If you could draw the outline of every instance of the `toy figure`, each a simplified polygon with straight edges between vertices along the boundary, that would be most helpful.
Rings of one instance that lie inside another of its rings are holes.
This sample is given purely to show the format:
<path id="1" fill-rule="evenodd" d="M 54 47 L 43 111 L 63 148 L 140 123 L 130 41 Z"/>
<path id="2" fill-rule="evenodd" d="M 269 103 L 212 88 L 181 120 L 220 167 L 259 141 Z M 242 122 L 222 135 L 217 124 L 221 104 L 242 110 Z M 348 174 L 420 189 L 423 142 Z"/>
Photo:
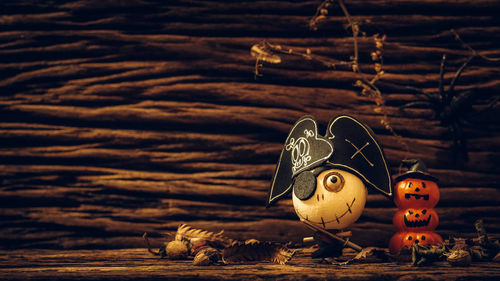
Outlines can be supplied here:
<path id="1" fill-rule="evenodd" d="M 395 204 L 399 207 L 399 211 L 393 216 L 393 224 L 398 231 L 390 240 L 389 247 L 392 254 L 396 254 L 400 252 L 403 247 L 410 247 L 414 244 L 433 245 L 441 244 L 443 240 L 438 234 L 433 232 L 439 222 L 438 214 L 433 209 L 438 202 L 440 197 L 439 189 L 436 183 L 437 179 L 429 174 L 424 164 L 418 160 L 404 160 L 403 163 L 408 166 L 409 170 L 396 178 L 396 184 L 394 198 Z"/>
<path id="2" fill-rule="evenodd" d="M 329 122 L 325 137 L 318 135 L 316 120 L 311 116 L 304 116 L 297 121 L 291 130 L 286 140 L 282 151 L 272 180 L 267 203 L 268 207 L 292 191 L 293 205 L 296 213 L 300 219 L 313 229 L 320 229 L 314 236 L 320 247 L 319 252 L 313 253 L 313 257 L 339 256 L 344 245 L 334 239 L 330 239 L 324 235 L 326 230 L 343 230 L 355 222 L 360 216 L 364 208 L 367 196 L 367 186 L 376 190 L 389 197 L 392 195 L 391 184 L 391 179 L 382 149 L 370 128 L 350 116 L 343 115 L 334 118 Z"/>

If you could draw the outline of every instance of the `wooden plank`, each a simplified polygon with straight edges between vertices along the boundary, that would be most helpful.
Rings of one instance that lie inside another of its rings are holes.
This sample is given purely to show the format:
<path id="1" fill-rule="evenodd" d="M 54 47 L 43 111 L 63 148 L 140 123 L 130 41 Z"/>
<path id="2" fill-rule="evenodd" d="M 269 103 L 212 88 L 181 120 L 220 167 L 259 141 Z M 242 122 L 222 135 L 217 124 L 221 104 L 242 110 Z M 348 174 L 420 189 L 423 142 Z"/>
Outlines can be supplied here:
<path id="1" fill-rule="evenodd" d="M 69 280 L 83 279 L 88 280 L 186 280 L 272 280 L 376 280 L 381 279 L 390 280 L 493 280 L 500 277 L 500 265 L 496 263 L 475 263 L 470 267 L 459 267 L 451 268 L 447 263 L 439 263 L 435 266 L 423 267 L 416 267 L 406 264 L 387 263 L 363 264 L 353 264 L 342 266 L 321 263 L 309 257 L 310 249 L 298 254 L 286 265 L 279 265 L 266 262 L 252 264 L 217 266 L 193 266 L 191 261 L 176 261 L 160 260 L 150 254 L 144 249 L 128 249 L 124 250 L 102 250 L 96 251 L 84 250 L 64 251 L 40 250 L 35 252 L 27 250 L 21 251 L 0 251 L 0 259 L 3 265 L 0 269 L 0 277 L 4 280 Z"/>
<path id="2" fill-rule="evenodd" d="M 361 76 L 339 62 L 348 61 L 353 52 L 353 42 L 341 9 L 333 7 L 325 24 L 315 33 L 307 26 L 320 1 L 106 1 L 74 0 L 63 3 L 15 2 L 2 4 L 0 43 L 0 198 L 0 218 L 2 248 L 125 248 L 142 246 L 141 233 L 150 231 L 157 246 L 163 240 L 161 233 L 171 233 L 182 222 L 215 231 L 223 229 L 236 239 L 255 238 L 280 241 L 298 241 L 309 233 L 297 220 L 289 199 L 270 209 L 263 208 L 267 189 L 284 140 L 294 121 L 304 114 L 316 115 L 322 130 L 331 117 L 340 114 L 350 114 L 366 122 L 379 136 L 394 175 L 401 171 L 399 165 L 402 158 L 421 158 L 440 180 L 441 200 L 437 208 L 441 220 L 438 233 L 474 237 L 473 221 L 484 217 L 487 230 L 494 236 L 498 235 L 500 156 L 499 107 L 471 119 L 475 124 L 464 127 L 469 153 L 467 162 L 455 159 L 449 129 L 433 117 L 430 109 L 411 109 L 401 113 L 398 106 L 422 98 L 405 87 L 410 85 L 436 94 L 442 53 L 449 55 L 445 86 L 450 83 L 456 70 L 470 53 L 453 37 L 452 28 L 469 44 L 483 55 L 499 57 L 498 1 L 404 1 L 358 0 L 346 1 L 347 7 L 366 35 L 359 38 L 360 66 L 369 78 L 374 72 L 370 54 L 375 49 L 372 34 L 385 34 L 383 76 L 377 82 L 386 105 L 380 109 L 374 97 L 360 95 L 360 89 L 352 86 Z M 364 214 L 352 228 L 354 237 L 363 245 L 385 246 L 393 231 L 391 223 L 394 204 L 380 195 L 370 194 Z M 475 58 L 463 73 L 456 87 L 457 91 L 474 90 L 473 107 L 484 108 L 500 89 L 498 64 Z M 292 54 L 281 54 L 282 64 L 263 63 L 260 77 L 254 78 L 256 60 L 250 54 L 251 46 L 263 41 L 278 45 L 285 51 L 292 50 Z M 385 116 L 398 136 L 390 132 L 381 122 Z M 306 54 L 310 50 L 310 60 L 293 54 Z M 329 68 L 324 61 L 336 63 L 336 69 Z"/>

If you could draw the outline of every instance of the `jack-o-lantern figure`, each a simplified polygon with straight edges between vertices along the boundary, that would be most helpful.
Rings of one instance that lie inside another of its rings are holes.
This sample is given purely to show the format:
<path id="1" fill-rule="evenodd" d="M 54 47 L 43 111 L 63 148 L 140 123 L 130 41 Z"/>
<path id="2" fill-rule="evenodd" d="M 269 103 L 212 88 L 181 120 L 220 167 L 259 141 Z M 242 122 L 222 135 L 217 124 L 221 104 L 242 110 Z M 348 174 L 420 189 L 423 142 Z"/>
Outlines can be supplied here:
<path id="1" fill-rule="evenodd" d="M 440 193 L 437 184 L 437 179 L 428 173 L 425 164 L 418 160 L 403 160 L 403 164 L 408 166 L 409 170 L 396 178 L 396 184 L 394 194 L 394 202 L 400 209 L 411 208 L 434 208 L 440 198 Z"/>
<path id="2" fill-rule="evenodd" d="M 402 163 L 408 166 L 409 171 L 397 177 L 394 198 L 395 204 L 399 207 L 399 211 L 393 216 L 393 224 L 399 232 L 392 237 L 390 243 L 391 252 L 396 253 L 400 251 L 403 246 L 410 246 L 416 243 L 423 243 L 429 245 L 442 243 L 441 237 L 432 231 L 436 228 L 439 222 L 438 216 L 433 208 L 439 200 L 440 196 L 439 190 L 437 184 L 437 179 L 429 174 L 424 164 L 418 160 L 406 160 Z"/>
<path id="3" fill-rule="evenodd" d="M 393 224 L 398 231 L 430 231 L 435 229 L 439 223 L 439 219 L 437 214 L 434 209 L 418 209 L 411 208 L 399 210 L 394 216 L 393 219 Z"/>
<path id="4" fill-rule="evenodd" d="M 325 136 L 318 135 L 316 122 L 312 116 L 304 116 L 295 123 L 286 140 L 279 159 L 272 181 L 267 202 L 268 206 L 292 192 L 293 205 L 297 216 L 308 224 L 326 231 L 332 231 L 343 230 L 355 222 L 360 216 L 364 208 L 367 196 L 367 188 L 372 188 L 389 197 L 392 197 L 392 185 L 388 167 L 382 150 L 371 129 L 352 117 L 343 115 L 334 118 L 329 122 Z M 339 246 L 341 251 L 325 251 L 323 256 L 341 254 L 344 244 L 340 244 L 336 241 L 331 241 Z M 319 246 L 331 243 L 326 241 L 317 241 Z M 330 244 L 322 249 L 338 247 Z"/>
<path id="5" fill-rule="evenodd" d="M 410 247 L 415 244 L 430 245 L 442 244 L 443 242 L 442 238 L 437 234 L 433 232 L 398 232 L 390 239 L 389 247 L 391 254 L 396 254 L 400 252 L 403 247 Z"/>
<path id="6" fill-rule="evenodd" d="M 432 208 L 436 205 L 440 198 L 440 193 L 437 185 L 435 181 L 422 179 L 423 178 L 415 178 L 407 177 L 398 181 L 395 188 L 394 201 L 396 205 L 400 208 L 406 208 L 410 207 L 419 208 Z"/>

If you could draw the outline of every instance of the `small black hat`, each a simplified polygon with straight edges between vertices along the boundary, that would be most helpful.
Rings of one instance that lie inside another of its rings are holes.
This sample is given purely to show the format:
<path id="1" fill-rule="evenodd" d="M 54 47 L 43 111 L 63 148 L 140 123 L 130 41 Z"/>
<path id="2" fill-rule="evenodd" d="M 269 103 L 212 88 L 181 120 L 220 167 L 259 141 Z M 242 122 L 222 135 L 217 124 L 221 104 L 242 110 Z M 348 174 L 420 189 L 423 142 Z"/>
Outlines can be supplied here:
<path id="1" fill-rule="evenodd" d="M 402 164 L 408 168 L 408 171 L 398 176 L 395 181 L 398 182 L 408 178 L 413 178 L 425 180 L 429 180 L 435 182 L 439 181 L 438 180 L 438 179 L 428 173 L 425 165 L 421 160 L 415 159 L 412 159 L 408 160 L 402 160 Z"/>
<path id="2" fill-rule="evenodd" d="M 392 187 L 391 178 L 382 148 L 376 139 L 374 133 L 370 128 L 351 116 L 343 115 L 331 119 L 327 128 L 326 137 L 331 141 L 335 148 L 334 152 L 327 163 L 335 168 L 342 169 L 355 174 L 363 180 L 367 186 L 373 188 L 387 196 L 392 196 Z"/>
<path id="3" fill-rule="evenodd" d="M 291 191 L 294 177 L 302 171 L 310 170 L 325 163 L 331 155 L 333 151 L 333 147 L 331 142 L 323 136 L 318 135 L 317 130 L 317 125 L 313 116 L 304 116 L 297 121 L 291 130 L 286 140 L 283 148 L 272 180 L 267 203 L 268 206 L 286 195 Z"/>

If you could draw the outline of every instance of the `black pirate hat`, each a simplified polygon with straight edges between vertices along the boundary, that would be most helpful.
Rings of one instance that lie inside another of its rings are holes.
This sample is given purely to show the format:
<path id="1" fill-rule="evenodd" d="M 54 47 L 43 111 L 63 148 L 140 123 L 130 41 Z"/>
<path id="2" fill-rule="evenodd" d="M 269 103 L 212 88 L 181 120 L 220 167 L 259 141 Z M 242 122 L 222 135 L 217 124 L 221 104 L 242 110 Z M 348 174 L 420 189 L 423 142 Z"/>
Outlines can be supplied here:
<path id="1" fill-rule="evenodd" d="M 389 197 L 392 196 L 392 187 L 391 178 L 388 167 L 386 163 L 384 153 L 373 132 L 370 128 L 351 116 L 343 115 L 331 119 L 327 128 L 326 136 L 332 143 L 335 148 L 335 151 L 330 158 L 327 164 L 336 168 L 348 171 L 357 175 L 369 186 Z"/>
<path id="2" fill-rule="evenodd" d="M 288 194 L 292 189 L 292 184 L 295 176 L 301 172 L 312 169 L 325 163 L 331 155 L 333 151 L 333 147 L 330 141 L 317 133 L 317 125 L 313 116 L 304 116 L 298 120 L 292 128 L 286 140 L 283 148 L 272 180 L 267 203 L 268 206 Z"/>
<path id="3" fill-rule="evenodd" d="M 375 139 L 374 134 L 369 128 L 350 116 L 343 115 L 332 119 L 329 124 L 326 136 L 322 137 L 317 134 L 317 124 L 312 116 L 304 116 L 296 122 L 287 138 L 279 159 L 272 181 L 267 202 L 268 206 L 286 195 L 291 191 L 296 176 L 302 172 L 311 170 L 319 166 L 332 167 L 349 171 L 359 176 L 366 184 L 388 196 L 392 196 L 391 179 L 382 149 Z"/>
<path id="4" fill-rule="evenodd" d="M 412 159 L 408 160 L 402 160 L 402 164 L 408 168 L 408 171 L 398 176 L 395 181 L 398 182 L 408 178 L 413 178 L 425 180 L 429 180 L 435 182 L 439 181 L 438 180 L 438 179 L 428 173 L 427 169 L 425 165 L 421 160 L 417 159 Z"/>

